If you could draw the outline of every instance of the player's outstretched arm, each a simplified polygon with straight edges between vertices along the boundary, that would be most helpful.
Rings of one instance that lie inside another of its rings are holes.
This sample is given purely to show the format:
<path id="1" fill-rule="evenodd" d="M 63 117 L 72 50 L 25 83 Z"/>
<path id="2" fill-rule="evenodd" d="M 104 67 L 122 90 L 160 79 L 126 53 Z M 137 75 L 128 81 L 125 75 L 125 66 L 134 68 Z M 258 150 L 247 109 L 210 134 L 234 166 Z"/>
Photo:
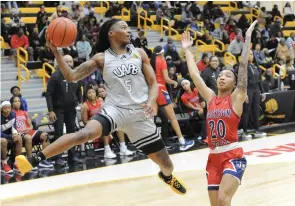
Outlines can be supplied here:
<path id="1" fill-rule="evenodd" d="M 71 69 L 57 50 L 57 49 L 52 43 L 47 41 L 47 43 L 54 55 L 58 65 L 59 69 L 62 73 L 67 81 L 69 82 L 78 81 L 88 76 L 93 73 L 96 69 L 100 68 L 104 68 L 102 67 L 104 60 L 104 55 L 103 53 L 99 53 L 94 56 L 93 57 L 93 58 L 83 63 L 73 70 Z"/>
<path id="2" fill-rule="evenodd" d="M 247 96 L 248 66 L 248 60 L 250 51 L 251 37 L 253 31 L 256 24 L 257 24 L 257 20 L 251 24 L 246 33 L 245 44 L 244 42 L 243 50 L 241 56 L 241 60 L 239 64 L 238 74 L 237 81 L 237 86 L 233 93 L 232 94 L 233 104 L 233 108 L 235 112 L 239 115 L 241 115 L 242 114 L 243 104 L 245 101 Z"/>
<path id="3" fill-rule="evenodd" d="M 187 63 L 190 76 L 192 79 L 197 89 L 200 93 L 203 98 L 209 103 L 211 100 L 215 95 L 214 91 L 207 87 L 205 83 L 200 75 L 199 71 L 194 60 L 194 56 L 191 51 L 191 46 L 193 42 L 191 40 L 189 32 L 185 32 L 182 34 L 181 43 L 185 53 L 185 56 Z"/>

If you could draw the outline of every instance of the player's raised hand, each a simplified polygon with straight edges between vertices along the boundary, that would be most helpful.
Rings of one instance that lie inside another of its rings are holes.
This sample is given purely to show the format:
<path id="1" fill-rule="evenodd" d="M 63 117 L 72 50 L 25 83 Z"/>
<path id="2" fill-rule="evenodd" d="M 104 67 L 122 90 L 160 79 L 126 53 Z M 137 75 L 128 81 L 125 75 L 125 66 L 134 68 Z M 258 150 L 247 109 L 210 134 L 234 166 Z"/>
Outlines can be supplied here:
<path id="1" fill-rule="evenodd" d="M 191 39 L 190 34 L 188 31 L 185 31 L 182 35 L 181 40 L 181 44 L 183 49 L 188 49 L 192 46 L 193 42 Z"/>
<path id="2" fill-rule="evenodd" d="M 258 20 L 255 20 L 250 26 L 247 31 L 246 34 L 246 36 L 251 36 L 256 24 L 258 23 Z"/>

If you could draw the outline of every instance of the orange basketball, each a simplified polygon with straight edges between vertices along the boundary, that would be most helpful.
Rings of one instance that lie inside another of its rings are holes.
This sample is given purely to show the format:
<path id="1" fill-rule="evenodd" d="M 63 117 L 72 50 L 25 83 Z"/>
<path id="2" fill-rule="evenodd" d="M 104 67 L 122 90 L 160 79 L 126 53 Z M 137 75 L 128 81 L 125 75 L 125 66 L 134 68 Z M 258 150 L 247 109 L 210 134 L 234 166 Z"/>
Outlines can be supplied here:
<path id="1" fill-rule="evenodd" d="M 57 47 L 61 47 L 61 48 L 70 46 L 71 45 L 75 42 L 77 34 L 77 30 L 76 26 L 70 19 L 62 17 L 61 17 L 54 19 L 49 25 L 47 31 L 47 37 L 49 41 L 52 41 L 52 44 Z"/>

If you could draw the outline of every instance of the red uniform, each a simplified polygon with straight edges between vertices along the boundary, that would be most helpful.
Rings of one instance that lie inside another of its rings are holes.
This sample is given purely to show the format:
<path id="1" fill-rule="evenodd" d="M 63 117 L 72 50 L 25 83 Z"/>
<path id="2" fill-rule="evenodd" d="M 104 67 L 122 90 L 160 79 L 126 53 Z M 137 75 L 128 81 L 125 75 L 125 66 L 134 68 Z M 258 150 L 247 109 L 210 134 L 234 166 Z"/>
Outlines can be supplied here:
<path id="1" fill-rule="evenodd" d="M 103 101 L 100 100 L 102 99 L 98 99 L 97 98 L 96 103 L 94 106 L 91 102 L 87 101 L 86 102 L 86 103 L 88 107 L 88 120 L 90 120 L 93 115 L 100 113 L 101 109 L 102 109 Z"/>
<path id="2" fill-rule="evenodd" d="M 156 56 L 156 61 L 155 66 L 156 80 L 158 84 L 158 95 L 157 102 L 159 106 L 165 106 L 171 103 L 172 102 L 166 87 L 165 79 L 164 78 L 163 71 L 167 70 L 167 64 L 165 60 L 161 58 L 157 57 Z"/>
<path id="3" fill-rule="evenodd" d="M 247 162 L 243 155 L 243 150 L 238 144 L 238 138 L 237 133 L 240 117 L 233 111 L 232 106 L 232 98 L 230 94 L 228 96 L 220 98 L 214 97 L 208 105 L 208 109 L 206 123 L 207 129 L 208 143 L 210 150 L 210 156 L 209 154 L 206 170 L 207 174 L 208 186 L 208 190 L 218 190 L 223 174 L 229 174 L 233 176 L 240 182 L 247 164 Z"/>
<path id="4" fill-rule="evenodd" d="M 186 92 L 185 91 L 181 97 L 181 101 L 186 105 L 186 104 L 190 103 L 195 107 L 201 107 L 200 100 L 198 92 L 196 88 L 195 87 L 191 93 Z"/>
<path id="5" fill-rule="evenodd" d="M 20 133 L 22 138 L 27 134 L 31 136 L 32 138 L 32 144 L 35 145 L 40 143 L 41 141 L 41 136 L 42 132 L 37 130 L 33 130 L 26 131 L 29 127 L 28 123 L 27 116 L 28 115 L 26 111 L 20 110 L 14 110 L 14 111 L 16 115 L 16 130 Z"/>

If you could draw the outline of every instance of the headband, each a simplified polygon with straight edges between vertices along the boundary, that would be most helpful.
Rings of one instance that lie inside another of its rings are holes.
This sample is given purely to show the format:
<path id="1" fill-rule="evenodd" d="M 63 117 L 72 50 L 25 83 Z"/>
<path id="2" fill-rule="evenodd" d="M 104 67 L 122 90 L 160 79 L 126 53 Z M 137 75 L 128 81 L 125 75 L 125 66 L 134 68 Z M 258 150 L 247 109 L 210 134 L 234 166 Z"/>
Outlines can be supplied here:
<path id="1" fill-rule="evenodd" d="M 11 106 L 11 103 L 8 101 L 3 101 L 1 104 L 1 109 L 3 106 L 7 106 L 7 105 Z"/>

